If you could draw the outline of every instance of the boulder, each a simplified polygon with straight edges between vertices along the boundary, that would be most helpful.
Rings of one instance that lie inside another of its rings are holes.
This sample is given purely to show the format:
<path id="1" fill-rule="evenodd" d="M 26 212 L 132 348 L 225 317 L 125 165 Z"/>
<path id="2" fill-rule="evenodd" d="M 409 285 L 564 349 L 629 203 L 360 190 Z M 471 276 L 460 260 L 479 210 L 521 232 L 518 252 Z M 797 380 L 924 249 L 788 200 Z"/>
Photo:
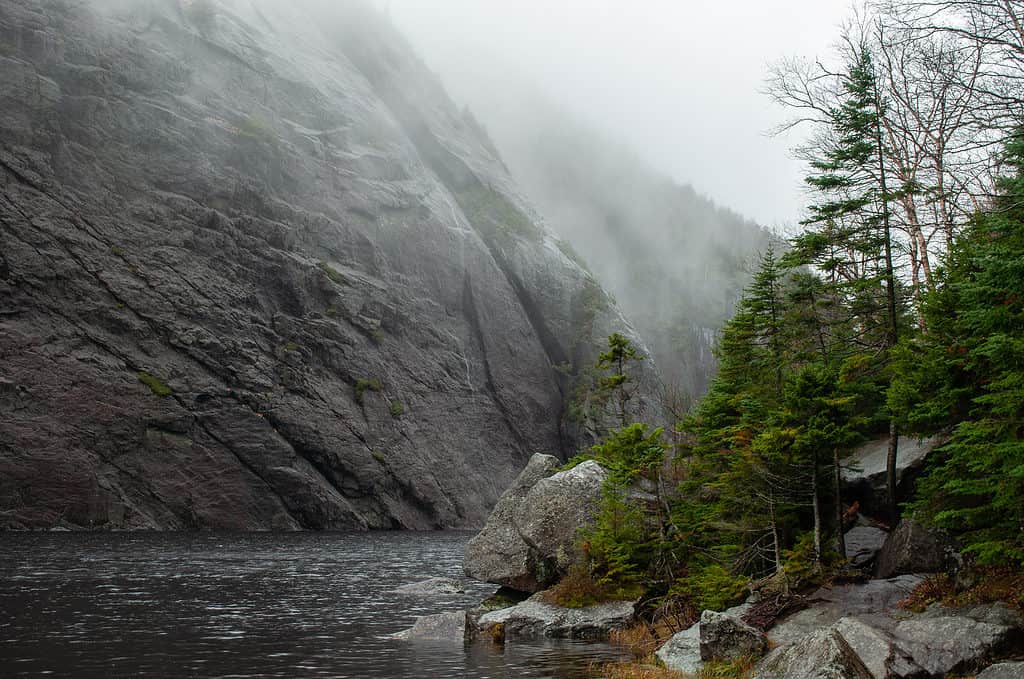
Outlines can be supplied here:
<path id="1" fill-rule="evenodd" d="M 990 658 L 1009 648 L 1020 639 L 1024 624 L 1020 614 L 1001 603 L 960 609 L 933 608 L 918 616 L 898 622 L 892 630 L 898 644 L 909 653 L 917 663 L 933 676 L 943 676 L 974 671 L 986 664 Z"/>
<path id="2" fill-rule="evenodd" d="M 542 588 L 535 575 L 535 556 L 517 528 L 514 517 L 530 490 L 541 480 L 554 474 L 560 464 L 558 459 L 550 455 L 534 454 L 525 468 L 499 499 L 482 530 L 470 540 L 466 547 L 464 561 L 464 570 L 467 576 L 522 591 L 537 591 Z"/>
<path id="3" fill-rule="evenodd" d="M 574 545 L 578 530 L 593 523 L 602 496 L 604 483 L 609 473 L 594 460 L 588 460 L 573 468 L 540 480 L 530 490 L 514 512 L 516 526 L 525 541 L 539 556 L 541 561 L 555 572 L 538 573 L 538 578 L 552 585 L 576 558 Z"/>
<path id="4" fill-rule="evenodd" d="M 612 602 L 581 608 L 567 608 L 550 604 L 543 600 L 542 592 L 515 606 L 483 614 L 477 624 L 477 632 L 481 636 L 498 640 L 509 638 L 536 638 L 541 637 L 583 639 L 605 639 L 610 631 L 627 626 L 634 620 L 635 603 L 627 601 Z"/>
<path id="5" fill-rule="evenodd" d="M 438 577 L 434 577 L 423 581 L 400 586 L 394 590 L 396 593 L 410 595 L 444 595 L 463 594 L 465 590 L 462 584 L 450 578 Z"/>
<path id="6" fill-rule="evenodd" d="M 882 529 L 871 526 L 856 526 L 846 533 L 844 537 L 847 558 L 852 566 L 859 568 L 864 568 L 874 562 L 877 555 L 885 543 L 888 533 Z"/>
<path id="7" fill-rule="evenodd" d="M 991 666 L 977 675 L 976 679 L 1019 679 L 1024 676 L 1024 662 L 1010 662 L 1006 663 L 999 663 Z"/>
<path id="8" fill-rule="evenodd" d="M 703 664 L 701 653 L 700 623 L 698 622 L 686 630 L 677 633 L 656 651 L 656 655 L 668 669 L 682 673 L 695 674 L 700 671 Z"/>
<path id="9" fill-rule="evenodd" d="M 756 667 L 753 675 L 754 679 L 873 679 L 871 673 L 839 632 L 834 627 L 814 632 L 793 644 L 777 648 L 771 653 Z"/>
<path id="10" fill-rule="evenodd" d="M 411 628 L 397 633 L 392 637 L 400 640 L 413 641 L 419 640 L 428 641 L 440 641 L 456 643 L 460 643 L 465 640 L 467 631 L 467 620 L 465 612 L 459 611 L 419 617 Z"/>
<path id="11" fill-rule="evenodd" d="M 703 661 L 718 660 L 732 660 L 743 656 L 756 657 L 763 655 L 768 649 L 767 639 L 764 633 L 747 624 L 737 617 L 713 611 L 704 611 L 699 624 L 699 640 L 700 656 Z"/>
<path id="12" fill-rule="evenodd" d="M 831 628 L 838 632 L 864 664 L 869 673 L 876 679 L 924 679 L 927 675 L 926 671 L 905 651 L 898 645 L 893 637 L 885 631 L 856 618 L 847 617 L 840 620 Z"/>
<path id="13" fill-rule="evenodd" d="M 844 617 L 881 615 L 894 608 L 898 602 L 910 594 L 924 578 L 908 575 L 884 580 L 873 580 L 860 584 L 851 584 L 822 587 L 807 597 L 814 605 L 787 618 L 768 631 L 768 637 L 774 643 L 780 645 L 797 642 L 814 632 L 829 627 Z"/>
<path id="14" fill-rule="evenodd" d="M 842 474 L 845 495 L 859 500 L 863 509 L 869 513 L 884 514 L 887 510 L 886 464 L 888 449 L 888 437 L 869 442 L 855 450 L 846 463 L 847 467 Z M 898 491 L 904 490 L 908 482 L 914 479 L 921 469 L 928 454 L 943 442 L 941 437 L 918 439 L 911 437 L 900 437 L 898 445 L 897 466 Z"/>
<path id="15" fill-rule="evenodd" d="M 887 538 L 878 555 L 876 571 L 877 578 L 889 578 L 899 575 L 915 573 L 932 573 L 945 570 L 953 563 L 952 559 L 955 552 L 950 541 L 944 534 L 927 528 L 913 519 L 903 519 Z"/>

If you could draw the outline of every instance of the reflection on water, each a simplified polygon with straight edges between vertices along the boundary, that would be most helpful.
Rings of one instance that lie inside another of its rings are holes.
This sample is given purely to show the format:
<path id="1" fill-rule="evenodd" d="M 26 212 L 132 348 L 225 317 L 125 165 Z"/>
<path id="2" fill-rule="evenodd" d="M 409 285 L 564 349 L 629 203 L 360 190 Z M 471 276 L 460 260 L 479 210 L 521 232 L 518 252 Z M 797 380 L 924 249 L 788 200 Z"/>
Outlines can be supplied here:
<path id="1" fill-rule="evenodd" d="M 395 641 L 387 636 L 411 625 L 417 616 L 472 606 L 493 591 L 493 586 L 470 582 L 465 595 L 428 597 L 393 594 L 393 588 L 437 575 L 462 579 L 461 560 L 468 533 L 106 534 L 94 533 L 0 534 L 0 676 L 158 677 L 469 677 L 581 677 L 589 661 L 621 658 L 621 652 L 604 644 L 546 641 L 511 643 L 502 647 L 483 642 L 470 645 Z"/>

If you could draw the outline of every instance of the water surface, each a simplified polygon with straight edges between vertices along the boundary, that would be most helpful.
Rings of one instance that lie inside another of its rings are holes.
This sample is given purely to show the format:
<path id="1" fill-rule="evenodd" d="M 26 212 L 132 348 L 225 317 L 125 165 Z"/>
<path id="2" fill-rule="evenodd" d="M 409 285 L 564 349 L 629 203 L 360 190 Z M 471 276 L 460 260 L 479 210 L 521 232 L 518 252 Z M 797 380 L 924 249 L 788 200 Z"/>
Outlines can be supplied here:
<path id="1" fill-rule="evenodd" d="M 621 658 L 621 651 L 603 644 L 552 641 L 461 644 L 402 642 L 387 636 L 411 625 L 416 616 L 470 607 L 491 593 L 495 587 L 469 581 L 465 595 L 424 597 L 395 594 L 394 588 L 438 575 L 462 580 L 461 559 L 469 533 L 134 534 L 86 533 L 0 533 L 0 677 L 70 676 L 83 677 L 463 677 L 478 679 L 505 677 L 582 677 L 590 661 Z"/>

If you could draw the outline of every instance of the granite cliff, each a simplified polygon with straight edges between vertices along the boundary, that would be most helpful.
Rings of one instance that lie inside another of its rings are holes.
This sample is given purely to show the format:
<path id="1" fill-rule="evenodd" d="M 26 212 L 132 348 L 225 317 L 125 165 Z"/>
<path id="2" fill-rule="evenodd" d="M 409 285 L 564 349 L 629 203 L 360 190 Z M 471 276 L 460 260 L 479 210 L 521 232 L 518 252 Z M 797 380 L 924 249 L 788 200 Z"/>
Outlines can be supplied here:
<path id="1" fill-rule="evenodd" d="M 523 199 L 486 134 L 470 115 L 460 111 L 387 20 L 357 3 L 179 0 L 0 0 L 0 528 L 294 529 L 425 528 L 477 526 L 534 452 L 565 454 L 576 445 L 562 417 L 573 373 L 590 364 L 609 332 L 633 333 L 613 302 L 565 245 L 553 238 Z"/>

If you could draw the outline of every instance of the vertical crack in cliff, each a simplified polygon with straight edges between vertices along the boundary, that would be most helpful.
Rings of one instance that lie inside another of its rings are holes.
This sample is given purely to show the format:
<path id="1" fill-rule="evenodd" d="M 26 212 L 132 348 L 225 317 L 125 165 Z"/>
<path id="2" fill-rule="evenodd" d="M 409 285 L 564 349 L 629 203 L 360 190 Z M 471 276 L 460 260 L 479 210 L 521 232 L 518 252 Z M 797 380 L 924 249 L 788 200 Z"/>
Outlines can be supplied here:
<path id="1" fill-rule="evenodd" d="M 521 450 L 525 452 L 528 448 L 527 441 L 515 425 L 514 419 L 499 393 L 493 377 L 488 357 L 487 341 L 482 329 L 470 279 L 467 274 L 463 287 L 463 305 L 465 309 L 465 313 L 476 342 L 480 348 L 485 376 L 485 386 L 499 410 L 507 427 Z"/>

